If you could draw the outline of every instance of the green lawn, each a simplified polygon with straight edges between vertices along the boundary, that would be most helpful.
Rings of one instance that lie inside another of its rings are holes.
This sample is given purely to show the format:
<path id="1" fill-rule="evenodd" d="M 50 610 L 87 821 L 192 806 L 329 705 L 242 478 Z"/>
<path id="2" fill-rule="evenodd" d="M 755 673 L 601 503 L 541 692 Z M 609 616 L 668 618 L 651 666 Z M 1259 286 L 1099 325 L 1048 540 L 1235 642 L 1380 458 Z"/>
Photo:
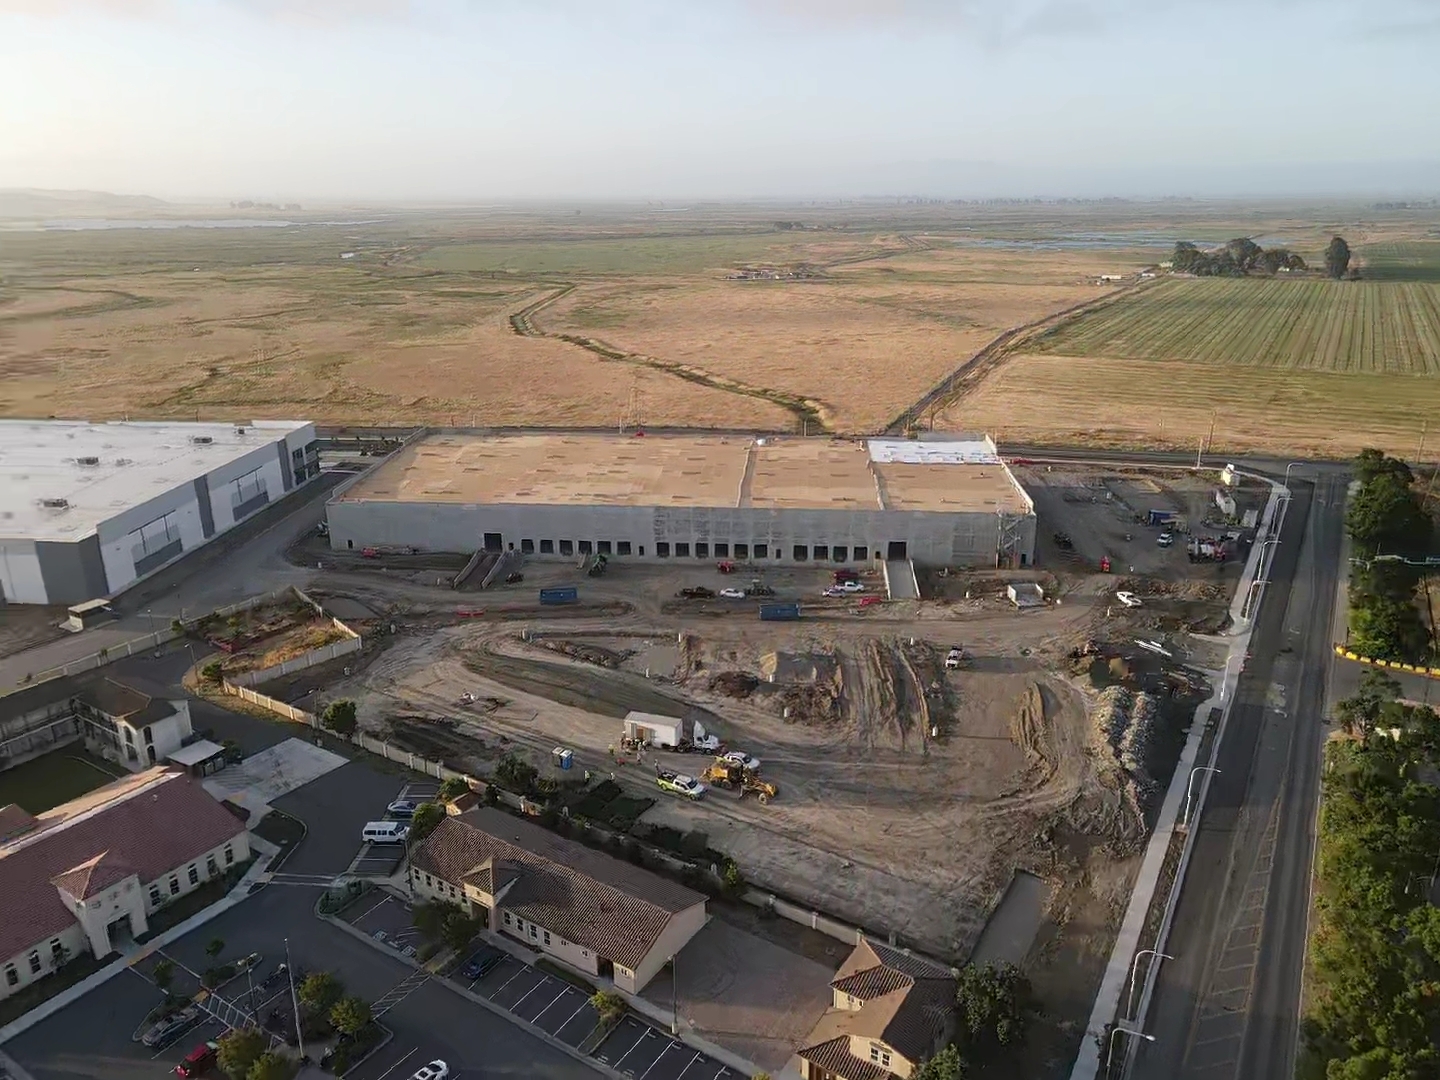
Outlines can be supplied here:
<path id="1" fill-rule="evenodd" d="M 86 754 L 75 744 L 48 753 L 0 773 L 0 806 L 16 803 L 32 814 L 39 814 L 95 789 L 122 774 L 117 768 Z"/>

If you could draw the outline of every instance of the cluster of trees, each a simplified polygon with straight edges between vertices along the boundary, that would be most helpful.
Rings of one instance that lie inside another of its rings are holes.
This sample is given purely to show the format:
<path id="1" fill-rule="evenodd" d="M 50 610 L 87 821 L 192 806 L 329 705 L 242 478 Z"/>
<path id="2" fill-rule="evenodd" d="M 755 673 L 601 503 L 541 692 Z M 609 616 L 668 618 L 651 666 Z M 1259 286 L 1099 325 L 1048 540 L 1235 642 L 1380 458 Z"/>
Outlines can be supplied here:
<path id="1" fill-rule="evenodd" d="M 1423 658 L 1429 650 L 1429 635 L 1414 599 L 1420 570 L 1402 560 L 1419 557 L 1429 549 L 1432 522 L 1426 513 L 1412 473 L 1404 462 L 1368 448 L 1356 458 L 1355 469 L 1360 485 L 1347 510 L 1346 523 L 1357 565 L 1349 582 L 1350 646 L 1360 654 L 1382 659 L 1413 661 Z"/>
<path id="2" fill-rule="evenodd" d="M 1222 247 L 1213 251 L 1202 251 L 1193 243 L 1181 241 L 1176 244 L 1171 258 L 1174 271 L 1203 276 L 1244 276 L 1257 271 L 1273 275 L 1283 268 L 1289 270 L 1306 270 L 1306 264 L 1301 256 L 1284 248 L 1265 249 L 1248 238 L 1243 237 L 1230 240 Z"/>
<path id="3" fill-rule="evenodd" d="M 1415 1080 L 1440 1075 L 1440 909 L 1428 902 L 1440 856 L 1440 790 L 1431 781 L 1440 762 L 1440 719 L 1432 709 L 1398 703 L 1399 686 L 1381 673 L 1368 673 L 1358 695 L 1338 704 L 1339 719 L 1357 738 L 1332 743 L 1327 753 L 1319 836 L 1317 926 L 1312 946 L 1314 1003 L 1303 1024 L 1305 1045 L 1297 1075 L 1303 1080 Z"/>
<path id="4" fill-rule="evenodd" d="M 417 904 L 413 911 L 413 923 L 423 939 L 437 945 L 443 945 L 457 952 L 463 952 L 474 940 L 483 925 L 479 917 L 468 915 L 457 905 L 439 901 Z"/>
<path id="5" fill-rule="evenodd" d="M 332 701 L 322 712 L 320 721 L 322 726 L 346 738 L 352 737 L 358 726 L 357 706 L 354 701 L 346 699 Z"/>
<path id="6" fill-rule="evenodd" d="M 962 969 L 957 990 L 957 1039 L 912 1071 L 911 1080 L 959 1080 L 978 1071 L 988 1070 L 992 1074 L 1008 1064 L 1007 1059 L 1013 1050 L 1023 1045 L 1027 1029 L 1037 1010 L 1030 982 L 1013 964 L 974 965 Z"/>
<path id="7" fill-rule="evenodd" d="M 1332 239 L 1325 252 L 1325 262 L 1327 274 L 1332 278 L 1338 280 L 1345 277 L 1348 269 L 1351 255 L 1347 242 L 1337 234 Z"/>

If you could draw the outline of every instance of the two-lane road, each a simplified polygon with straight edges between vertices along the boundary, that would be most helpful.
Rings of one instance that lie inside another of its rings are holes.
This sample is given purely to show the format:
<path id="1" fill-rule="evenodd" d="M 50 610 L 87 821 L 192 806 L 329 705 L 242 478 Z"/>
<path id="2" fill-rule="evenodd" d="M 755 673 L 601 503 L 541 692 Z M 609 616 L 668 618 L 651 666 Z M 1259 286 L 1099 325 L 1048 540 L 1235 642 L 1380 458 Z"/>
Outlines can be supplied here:
<path id="1" fill-rule="evenodd" d="M 1342 477 L 1326 471 L 1312 482 L 1296 481 L 1245 670 L 1240 677 L 1208 797 L 1165 951 L 1176 957 L 1162 967 L 1145 1027 L 1156 1041 L 1138 1044 L 1133 1075 L 1141 1080 L 1288 1080 L 1294 1070 L 1327 685 L 1332 660 L 1331 623 L 1339 575 L 1345 489 Z"/>

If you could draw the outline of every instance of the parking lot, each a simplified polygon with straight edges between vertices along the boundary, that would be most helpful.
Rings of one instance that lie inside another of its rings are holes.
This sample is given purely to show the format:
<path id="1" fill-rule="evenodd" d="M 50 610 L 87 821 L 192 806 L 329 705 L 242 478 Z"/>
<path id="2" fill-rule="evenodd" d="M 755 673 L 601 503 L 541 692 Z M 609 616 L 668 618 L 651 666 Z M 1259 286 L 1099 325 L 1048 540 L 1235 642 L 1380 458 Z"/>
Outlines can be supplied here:
<path id="1" fill-rule="evenodd" d="M 633 1017 L 625 1017 L 607 1037 L 593 1056 L 608 1067 L 637 1080 L 747 1080 L 741 1074 Z"/>
<path id="2" fill-rule="evenodd" d="M 348 875 L 368 877 L 390 877 L 398 870 L 404 854 L 404 845 L 361 843 L 358 852 L 346 870 Z M 421 781 L 403 784 L 387 805 L 399 802 L 409 802 L 415 804 L 434 800 L 438 791 L 438 784 L 432 781 Z M 377 807 L 372 820 L 397 820 L 408 821 L 408 816 L 389 812 L 385 807 Z"/>
<path id="3" fill-rule="evenodd" d="M 589 1002 L 589 994 L 562 980 L 506 956 L 476 983 L 461 979 L 458 969 L 454 978 L 463 985 L 570 1046 L 578 1048 L 596 1029 L 600 1018 Z"/>

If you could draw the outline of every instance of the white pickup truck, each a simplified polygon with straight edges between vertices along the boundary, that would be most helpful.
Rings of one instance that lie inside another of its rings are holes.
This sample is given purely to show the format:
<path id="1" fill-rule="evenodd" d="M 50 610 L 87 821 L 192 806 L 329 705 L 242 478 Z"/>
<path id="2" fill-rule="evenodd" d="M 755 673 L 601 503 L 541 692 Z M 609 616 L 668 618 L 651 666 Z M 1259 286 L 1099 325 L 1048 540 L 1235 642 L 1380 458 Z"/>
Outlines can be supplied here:
<path id="1" fill-rule="evenodd" d="M 707 789 L 705 784 L 693 777 L 668 770 L 657 769 L 656 778 L 657 786 L 663 790 L 689 798 L 693 800 L 701 798 Z"/>

